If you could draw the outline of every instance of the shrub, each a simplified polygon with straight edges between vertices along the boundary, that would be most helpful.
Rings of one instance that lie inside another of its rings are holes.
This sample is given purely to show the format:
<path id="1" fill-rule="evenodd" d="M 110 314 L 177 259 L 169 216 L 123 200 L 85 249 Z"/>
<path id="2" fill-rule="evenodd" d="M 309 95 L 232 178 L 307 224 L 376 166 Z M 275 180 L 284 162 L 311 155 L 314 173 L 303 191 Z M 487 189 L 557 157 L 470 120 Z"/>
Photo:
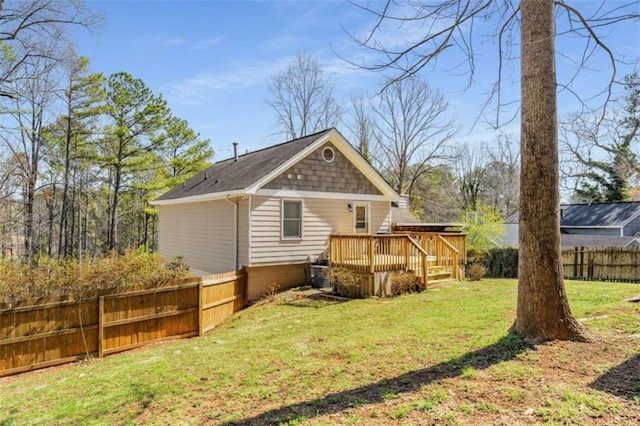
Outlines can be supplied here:
<path id="1" fill-rule="evenodd" d="M 510 247 L 508 248 L 497 248 L 489 250 L 486 255 L 484 263 L 487 268 L 487 275 L 496 278 L 517 278 L 518 272 L 518 249 Z"/>
<path id="2" fill-rule="evenodd" d="M 365 278 L 362 276 L 350 270 L 342 268 L 337 268 L 331 267 L 328 272 L 329 278 L 336 293 L 349 297 L 364 297 L 364 284 Z"/>
<path id="3" fill-rule="evenodd" d="M 31 267 L 12 261 L 0 261 L 0 301 L 12 303 L 22 300 L 43 297 L 80 297 L 90 292 L 108 288 L 153 284 L 165 281 L 183 279 L 189 277 L 188 267 L 182 259 L 177 258 L 167 261 L 155 253 L 149 253 L 130 250 L 121 255 L 113 253 L 106 257 L 98 260 L 90 260 L 79 262 L 75 260 L 40 258 L 38 267 Z"/>
<path id="4" fill-rule="evenodd" d="M 398 295 L 406 293 L 411 293 L 420 291 L 424 289 L 421 282 L 419 278 L 415 273 L 411 272 L 406 272 L 402 273 L 393 273 L 391 277 L 391 295 Z"/>
<path id="5" fill-rule="evenodd" d="M 468 279 L 471 281 L 480 281 L 485 275 L 487 271 L 486 267 L 479 263 L 471 263 L 473 264 L 469 265 L 468 272 Z"/>

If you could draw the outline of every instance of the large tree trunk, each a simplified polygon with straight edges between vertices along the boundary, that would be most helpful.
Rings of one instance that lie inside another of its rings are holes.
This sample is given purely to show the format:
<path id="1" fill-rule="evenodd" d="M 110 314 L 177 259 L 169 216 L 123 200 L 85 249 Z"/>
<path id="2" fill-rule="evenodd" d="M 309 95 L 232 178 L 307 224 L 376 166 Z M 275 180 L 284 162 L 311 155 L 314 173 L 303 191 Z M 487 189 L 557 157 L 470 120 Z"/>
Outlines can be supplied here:
<path id="1" fill-rule="evenodd" d="M 554 0 L 522 0 L 520 4 L 522 21 L 521 26 L 521 159 L 519 264 L 517 318 L 512 330 L 534 341 L 557 340 L 586 340 L 584 329 L 572 316 L 567 301 L 563 278 L 560 247 L 559 210 L 559 178 L 555 59 L 554 39 L 555 35 Z"/>

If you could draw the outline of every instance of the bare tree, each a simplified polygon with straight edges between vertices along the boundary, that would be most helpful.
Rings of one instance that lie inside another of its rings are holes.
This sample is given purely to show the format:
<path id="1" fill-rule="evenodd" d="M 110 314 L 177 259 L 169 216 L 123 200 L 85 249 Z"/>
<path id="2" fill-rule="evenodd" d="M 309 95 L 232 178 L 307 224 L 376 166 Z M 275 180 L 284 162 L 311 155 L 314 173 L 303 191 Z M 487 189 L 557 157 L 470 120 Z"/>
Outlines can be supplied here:
<path id="1" fill-rule="evenodd" d="M 512 139 L 509 135 L 498 135 L 495 143 L 485 145 L 490 162 L 486 165 L 484 204 L 491 205 L 505 217 L 506 217 L 517 211 L 519 202 L 520 155 L 518 148 Z"/>
<path id="2" fill-rule="evenodd" d="M 24 208 L 24 240 L 26 260 L 29 265 L 33 263 L 35 251 L 34 244 L 35 227 L 34 216 L 36 197 L 36 192 L 39 188 L 38 181 L 45 143 L 46 116 L 54 101 L 54 92 L 56 88 L 56 66 L 60 63 L 55 60 L 44 56 L 33 58 L 27 62 L 23 63 L 19 77 L 13 85 L 12 89 L 16 95 L 12 100 L 13 106 L 11 113 L 14 125 L 10 132 L 3 132 L 2 138 L 14 157 L 19 160 L 19 166 L 23 183 L 22 201 Z"/>
<path id="3" fill-rule="evenodd" d="M 371 100 L 367 94 L 362 93 L 352 94 L 350 108 L 348 111 L 350 122 L 347 126 L 357 144 L 356 148 L 365 159 L 370 162 L 372 161 L 370 153 L 371 149 L 371 145 L 374 138 L 374 123 L 371 116 L 372 112 Z"/>
<path id="4" fill-rule="evenodd" d="M 474 149 L 464 144 L 456 153 L 453 157 L 452 168 L 455 174 L 460 198 L 460 205 L 464 213 L 477 211 L 481 203 L 481 199 L 482 191 L 485 185 L 486 167 L 487 158 L 484 146 Z"/>
<path id="5" fill-rule="evenodd" d="M 396 191 L 410 195 L 418 179 L 440 161 L 448 158 L 450 144 L 456 132 L 452 117 L 448 116 L 449 105 L 445 98 L 426 83 L 414 76 L 388 85 L 387 89 L 380 93 L 380 101 L 374 110 L 375 119 L 374 124 L 375 131 L 374 164 L 387 175 Z"/>
<path id="6" fill-rule="evenodd" d="M 54 56 L 49 46 L 51 40 L 63 40 L 65 36 L 65 30 L 72 26 L 80 26 L 88 28 L 100 22 L 100 17 L 88 11 L 81 0 L 36 0 L 10 1 L 0 0 L 0 44 L 2 44 L 2 63 L 0 67 L 0 96 L 12 98 L 16 96 L 15 91 L 5 85 L 11 82 L 15 77 L 16 72 L 26 63 L 38 57 L 60 60 L 60 56 Z"/>
<path id="7" fill-rule="evenodd" d="M 266 101 L 276 114 L 277 133 L 283 134 L 292 139 L 304 136 L 336 125 L 340 121 L 341 109 L 333 95 L 333 83 L 330 79 L 325 77 L 317 59 L 305 53 L 298 53 L 292 62 L 282 71 L 272 77 L 269 83 L 269 90 L 272 96 Z"/>
<path id="8" fill-rule="evenodd" d="M 474 37 L 478 22 L 494 19 L 499 55 L 498 77 L 493 95 L 497 96 L 497 111 L 502 105 L 501 74 L 509 40 L 520 28 L 521 116 L 520 244 L 517 315 L 513 330 L 535 341 L 551 339 L 587 339 L 586 333 L 572 316 L 567 303 L 560 261 L 558 143 L 557 134 L 557 86 L 555 59 L 556 19 L 554 7 L 558 7 L 558 18 L 564 21 L 566 32 L 586 39 L 584 54 L 576 61 L 577 71 L 590 63 L 596 51 L 602 51 L 612 66 L 612 78 L 603 90 L 605 103 L 609 100 L 617 63 L 611 47 L 606 46 L 598 33 L 624 20 L 638 20 L 640 14 L 628 4 L 599 7 L 594 14 L 585 17 L 575 8 L 560 0 L 523 0 L 517 3 L 511 1 L 477 0 L 422 2 L 406 2 L 406 9 L 396 10 L 397 2 L 389 0 L 378 10 L 368 6 L 359 6 L 375 15 L 376 21 L 369 35 L 359 41 L 360 45 L 379 54 L 380 61 L 367 67 L 374 70 L 392 69 L 397 71 L 396 81 L 409 78 L 421 71 L 427 64 L 434 65 L 442 54 L 455 48 L 464 55 L 472 77 L 475 69 Z M 376 40 L 383 27 L 389 23 L 418 23 L 426 35 L 416 42 L 390 47 Z M 559 87 L 571 91 L 567 84 Z"/>
<path id="9" fill-rule="evenodd" d="M 568 155 L 569 166 L 564 169 L 564 177 L 576 180 L 573 192 L 578 200 L 588 202 L 614 202 L 626 200 L 636 195 L 638 179 L 640 175 L 640 160 L 636 145 L 640 137 L 640 80 L 638 73 L 633 73 L 625 77 L 625 94 L 619 108 L 603 117 L 592 114 L 572 114 L 562 127 L 560 138 L 564 152 Z"/>

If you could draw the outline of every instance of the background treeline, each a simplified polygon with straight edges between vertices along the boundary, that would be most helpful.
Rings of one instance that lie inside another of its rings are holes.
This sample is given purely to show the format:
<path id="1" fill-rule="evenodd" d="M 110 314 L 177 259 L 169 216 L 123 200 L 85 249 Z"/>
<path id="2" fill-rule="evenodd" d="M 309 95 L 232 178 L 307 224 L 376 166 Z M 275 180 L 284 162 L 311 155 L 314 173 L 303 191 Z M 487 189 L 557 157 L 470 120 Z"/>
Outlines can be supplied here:
<path id="1" fill-rule="evenodd" d="M 31 0 L 0 5 L 2 60 L 0 67 L 0 237 L 3 258 L 17 258 L 32 266 L 45 256 L 81 259 L 99 257 L 113 251 L 143 247 L 153 250 L 156 244 L 157 213 L 148 201 L 206 167 L 214 155 L 209 141 L 201 138 L 184 120 L 174 116 L 162 96 L 155 94 L 140 80 L 123 71 L 109 75 L 90 72 L 88 60 L 76 54 L 67 34 L 70 27 L 89 27 L 100 20 L 76 2 Z"/>

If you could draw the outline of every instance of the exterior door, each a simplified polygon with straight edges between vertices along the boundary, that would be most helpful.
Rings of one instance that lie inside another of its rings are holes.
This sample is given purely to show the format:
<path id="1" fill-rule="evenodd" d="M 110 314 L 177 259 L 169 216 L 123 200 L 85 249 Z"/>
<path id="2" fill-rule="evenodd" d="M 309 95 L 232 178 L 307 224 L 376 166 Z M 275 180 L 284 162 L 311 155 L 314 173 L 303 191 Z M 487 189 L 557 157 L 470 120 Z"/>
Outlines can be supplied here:
<path id="1" fill-rule="evenodd" d="M 354 203 L 354 227 L 355 233 L 362 234 L 369 234 L 369 208 L 368 204 L 364 203 Z"/>

